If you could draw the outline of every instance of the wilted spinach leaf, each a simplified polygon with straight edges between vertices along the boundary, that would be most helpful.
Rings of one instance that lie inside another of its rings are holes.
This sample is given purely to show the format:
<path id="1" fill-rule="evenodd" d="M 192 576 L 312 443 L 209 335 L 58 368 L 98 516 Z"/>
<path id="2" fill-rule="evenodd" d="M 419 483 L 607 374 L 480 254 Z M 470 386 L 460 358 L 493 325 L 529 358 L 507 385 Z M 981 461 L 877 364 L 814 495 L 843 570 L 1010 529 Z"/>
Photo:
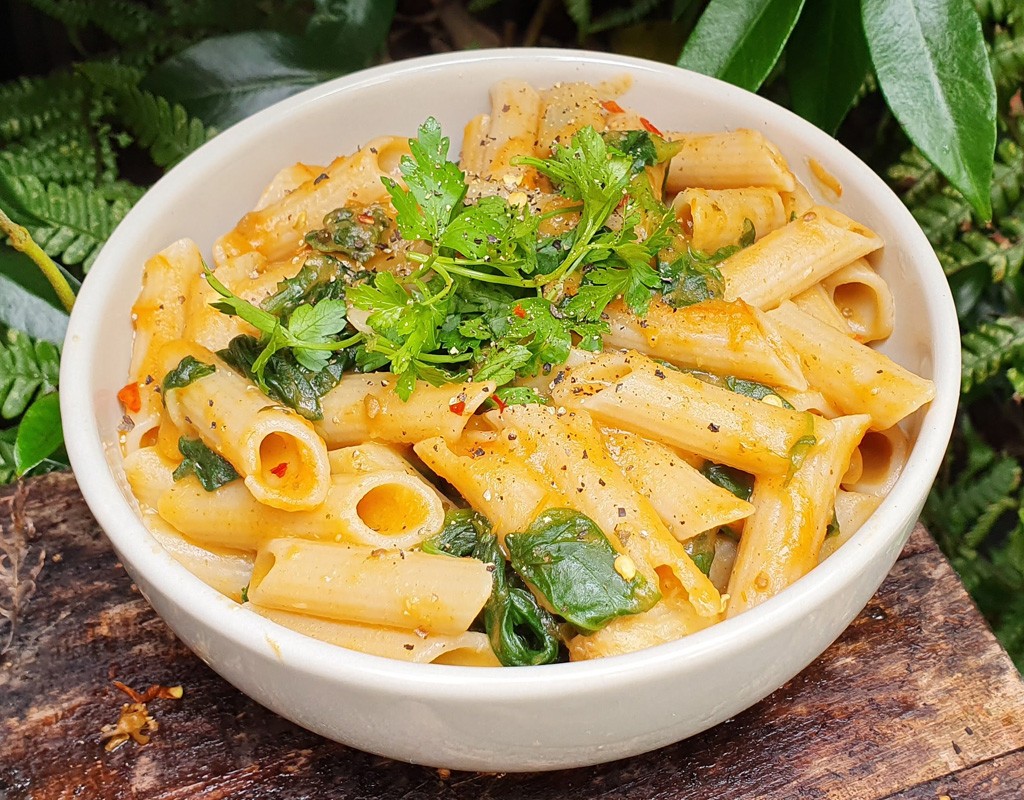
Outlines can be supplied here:
<path id="1" fill-rule="evenodd" d="M 753 490 L 754 477 L 750 474 L 728 466 L 707 461 L 701 469 L 702 474 L 713 483 L 729 491 L 737 497 L 743 500 L 749 501 Z"/>
<path id="2" fill-rule="evenodd" d="M 484 608 L 484 625 L 494 652 L 504 666 L 528 666 L 554 662 L 559 656 L 559 641 L 554 620 L 548 612 L 539 606 L 534 596 L 508 566 L 487 519 L 468 508 L 448 513 L 441 532 L 423 544 L 424 551 L 458 556 L 471 556 L 494 566 L 492 593 Z"/>
<path id="3" fill-rule="evenodd" d="M 266 362 L 263 374 L 263 380 L 269 396 L 294 410 L 307 419 L 316 421 L 323 418 L 323 413 L 320 398 L 337 385 L 344 371 L 352 368 L 354 357 L 352 351 L 346 350 L 332 355 L 323 369 L 315 372 L 299 364 L 289 349 L 276 351 Z M 263 349 L 261 342 L 252 336 L 242 334 L 232 339 L 227 348 L 219 351 L 217 355 L 233 368 L 251 380 L 256 380 L 252 367 Z"/>
<path id="4" fill-rule="evenodd" d="M 617 554 L 606 536 L 591 519 L 576 511 L 568 509 L 553 509 L 538 516 L 525 532 L 507 534 L 505 541 L 513 568 L 546 599 L 548 605 L 576 627 L 587 632 L 597 631 L 616 617 L 646 611 L 660 599 L 660 591 L 637 572 L 628 581 L 614 568 Z"/>
<path id="5" fill-rule="evenodd" d="M 194 473 L 206 491 L 213 491 L 240 477 L 233 466 L 223 457 L 212 450 L 200 439 L 192 439 L 182 436 L 178 442 L 178 448 L 185 460 L 173 471 L 173 479 L 177 482 Z"/>

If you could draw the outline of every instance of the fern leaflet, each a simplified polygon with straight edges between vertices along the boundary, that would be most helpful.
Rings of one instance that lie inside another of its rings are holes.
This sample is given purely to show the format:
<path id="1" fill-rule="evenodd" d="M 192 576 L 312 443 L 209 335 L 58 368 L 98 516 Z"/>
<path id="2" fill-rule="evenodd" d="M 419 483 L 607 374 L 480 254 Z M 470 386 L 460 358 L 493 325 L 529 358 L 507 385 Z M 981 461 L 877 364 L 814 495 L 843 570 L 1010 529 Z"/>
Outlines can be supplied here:
<path id="1" fill-rule="evenodd" d="M 0 486 L 12 482 L 16 476 L 16 472 L 14 456 L 14 448 L 17 432 L 17 428 L 9 428 L 0 430 Z"/>
<path id="2" fill-rule="evenodd" d="M 9 330 L 0 341 L 0 416 L 6 419 L 12 419 L 21 415 L 38 394 L 54 390 L 58 382 L 60 352 L 56 345 L 43 341 L 34 342 L 30 337 L 20 331 Z"/>
<path id="3" fill-rule="evenodd" d="M 39 245 L 52 257 L 59 258 L 65 266 L 82 264 L 84 270 L 88 270 L 102 245 L 131 207 L 133 200 L 121 193 L 113 200 L 101 189 L 75 185 L 63 187 L 53 182 L 46 186 L 35 176 L 13 176 L 0 171 L 0 204 L 15 221 L 25 226 Z"/>
<path id="4" fill-rule="evenodd" d="M 980 323 L 975 329 L 962 336 L 962 363 L 961 390 L 964 394 L 986 383 L 1003 372 L 1007 367 L 1019 364 L 1024 356 L 1024 318 L 1007 316 L 999 319 Z"/>
<path id="5" fill-rule="evenodd" d="M 135 135 L 140 146 L 148 149 L 153 160 L 158 166 L 167 167 L 172 166 L 215 135 L 215 129 L 205 127 L 198 118 L 190 117 L 182 105 L 176 103 L 172 105 L 165 98 L 137 88 L 130 88 L 122 94 L 119 105 L 125 125 Z"/>
<path id="6" fill-rule="evenodd" d="M 27 0 L 30 4 L 62 23 L 71 31 L 83 30 L 93 25 L 119 44 L 129 45 L 144 41 L 147 34 L 159 27 L 159 17 L 144 4 L 124 0 Z"/>
<path id="7" fill-rule="evenodd" d="M 84 78 L 68 73 L 59 73 L 45 78 L 20 78 L 0 86 L 0 142 L 12 142 L 27 138 L 55 125 L 66 124 L 69 118 L 82 118 L 91 86 Z"/>

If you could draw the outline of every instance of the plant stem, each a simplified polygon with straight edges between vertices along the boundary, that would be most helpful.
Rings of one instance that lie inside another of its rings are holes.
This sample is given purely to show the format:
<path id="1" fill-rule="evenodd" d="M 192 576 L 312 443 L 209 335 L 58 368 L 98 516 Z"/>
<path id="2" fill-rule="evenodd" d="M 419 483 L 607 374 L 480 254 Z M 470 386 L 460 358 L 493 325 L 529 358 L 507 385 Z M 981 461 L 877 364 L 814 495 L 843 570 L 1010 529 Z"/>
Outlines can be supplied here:
<path id="1" fill-rule="evenodd" d="M 75 294 L 58 266 L 42 249 L 33 239 L 26 228 L 14 222 L 0 208 L 0 230 L 8 236 L 12 247 L 28 256 L 39 268 L 47 279 L 64 307 L 69 313 L 72 309 L 75 301 Z"/>

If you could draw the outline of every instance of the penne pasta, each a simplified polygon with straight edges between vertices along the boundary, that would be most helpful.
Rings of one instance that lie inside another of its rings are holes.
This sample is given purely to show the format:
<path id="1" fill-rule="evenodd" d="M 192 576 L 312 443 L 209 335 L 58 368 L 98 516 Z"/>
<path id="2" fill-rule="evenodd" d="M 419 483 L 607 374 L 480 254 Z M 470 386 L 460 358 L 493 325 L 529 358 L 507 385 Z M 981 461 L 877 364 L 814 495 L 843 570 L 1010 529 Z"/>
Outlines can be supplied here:
<path id="1" fill-rule="evenodd" d="M 402 156 L 409 153 L 407 140 L 397 137 L 381 137 L 371 141 L 353 155 L 339 157 L 315 178 L 306 181 L 276 201 L 244 216 L 232 231 L 220 238 L 214 248 L 215 261 L 218 266 L 234 256 L 256 251 L 271 261 L 289 256 L 302 242 L 303 236 L 309 229 L 317 226 L 326 214 L 335 209 L 349 205 L 366 205 L 387 200 L 387 192 L 381 180 L 382 175 L 400 180 L 399 164 Z"/>
<path id="2" fill-rule="evenodd" d="M 266 607 L 252 603 L 248 607 L 253 611 L 282 626 L 314 638 L 349 649 L 383 657 L 414 663 L 445 663 L 469 666 L 494 667 L 501 666 L 494 655 L 486 635 L 478 632 L 468 632 L 452 635 L 414 632 L 406 629 L 390 628 L 330 620 Z"/>
<path id="3" fill-rule="evenodd" d="M 757 186 L 744 188 L 715 190 L 711 189 L 688 188 L 678 194 L 673 201 L 673 210 L 685 233 L 689 233 L 692 247 L 707 253 L 713 253 L 723 247 L 735 245 L 742 237 L 748 224 L 753 226 L 755 240 L 783 226 L 787 221 L 782 200 L 777 190 Z"/>
<path id="4" fill-rule="evenodd" d="M 742 299 L 754 306 L 767 310 L 804 291 L 842 267 L 882 246 L 882 240 L 872 231 L 835 210 L 822 206 L 815 206 L 796 219 L 729 257 L 719 265 L 725 284 L 725 300 Z"/>
<path id="5" fill-rule="evenodd" d="M 699 571 L 666 527 L 649 501 L 630 484 L 606 451 L 597 430 L 585 414 L 570 412 L 559 418 L 552 409 L 535 406 L 513 406 L 501 412 L 489 412 L 489 417 L 499 430 L 516 432 L 516 444 L 522 448 L 528 463 L 547 477 L 563 496 L 569 507 L 590 517 L 608 537 L 616 551 L 630 556 L 636 569 L 655 585 L 659 583 L 656 573 L 659 569 L 668 570 L 686 590 L 690 601 L 701 616 L 712 616 L 721 612 L 721 597 L 706 576 Z"/>
<path id="6" fill-rule="evenodd" d="M 165 345 L 160 354 L 160 376 L 165 376 L 188 358 L 213 367 L 213 372 L 182 387 L 164 391 L 163 396 L 169 416 L 179 430 L 198 436 L 204 443 L 231 463 L 242 476 L 246 487 L 258 502 L 278 508 L 296 510 L 313 508 L 324 501 L 330 484 L 330 472 L 326 447 L 309 422 L 290 409 L 276 405 L 212 353 L 198 345 L 177 341 Z"/>
<path id="7" fill-rule="evenodd" d="M 816 440 L 799 467 L 791 476 L 757 476 L 751 500 L 756 510 L 745 522 L 728 588 L 729 597 L 726 615 L 730 617 L 758 605 L 779 592 L 810 571 L 818 562 L 828 523 L 832 515 L 840 480 L 847 468 L 851 453 L 868 427 L 869 418 L 864 415 L 842 417 L 831 421 L 815 417 L 814 434 Z"/>
<path id="8" fill-rule="evenodd" d="M 691 375 L 665 368 L 639 354 L 632 353 L 620 358 L 606 358 L 568 372 L 568 377 L 555 388 L 558 401 L 568 407 L 587 411 L 603 425 L 624 429 L 701 456 L 712 461 L 757 474 L 785 475 L 790 471 L 792 451 L 809 431 L 811 415 L 752 399 L 706 383 Z"/>
<path id="9" fill-rule="evenodd" d="M 668 138 L 681 144 L 681 151 L 671 160 L 666 181 L 667 192 L 675 193 L 693 187 L 718 190 L 725 189 L 736 189 L 754 186 L 792 192 L 797 184 L 781 152 L 759 132 L 747 129 L 740 129 L 730 132 L 697 134 L 693 133 L 667 133 Z"/>
<path id="10" fill-rule="evenodd" d="M 894 363 L 885 356 L 803 312 L 790 302 L 769 313 L 790 345 L 799 353 L 804 372 L 813 387 L 845 414 L 868 413 L 871 417 L 871 428 L 878 431 L 889 428 L 934 398 L 934 385 Z"/>
<path id="11" fill-rule="evenodd" d="M 822 281 L 822 287 L 828 294 L 848 329 L 857 340 L 864 343 L 886 339 L 892 333 L 895 315 L 892 294 L 884 280 L 873 270 L 865 259 L 861 258 L 831 274 Z"/>
<path id="12" fill-rule="evenodd" d="M 258 605 L 283 611 L 300 612 L 329 619 L 447 635 L 457 635 L 466 632 L 491 593 L 492 579 L 487 565 L 475 559 L 433 555 L 417 551 L 386 550 L 360 546 L 287 539 L 271 539 L 258 552 L 248 592 L 250 599 Z"/>
<path id="13" fill-rule="evenodd" d="M 648 498 L 662 520 L 677 539 L 684 541 L 704 532 L 739 521 L 753 513 L 753 506 L 705 478 L 700 472 L 664 445 L 633 434 L 620 431 L 605 430 L 604 439 L 608 452 L 635 489 Z"/>
<path id="14" fill-rule="evenodd" d="M 629 313 L 620 300 L 610 304 L 606 311 L 610 331 L 604 341 L 613 347 L 636 350 L 654 358 L 668 361 L 679 366 L 802 390 L 808 388 L 797 355 L 781 336 L 770 319 L 757 309 L 741 301 L 727 302 L 713 300 L 674 309 L 665 302 L 654 300 L 642 322 Z"/>

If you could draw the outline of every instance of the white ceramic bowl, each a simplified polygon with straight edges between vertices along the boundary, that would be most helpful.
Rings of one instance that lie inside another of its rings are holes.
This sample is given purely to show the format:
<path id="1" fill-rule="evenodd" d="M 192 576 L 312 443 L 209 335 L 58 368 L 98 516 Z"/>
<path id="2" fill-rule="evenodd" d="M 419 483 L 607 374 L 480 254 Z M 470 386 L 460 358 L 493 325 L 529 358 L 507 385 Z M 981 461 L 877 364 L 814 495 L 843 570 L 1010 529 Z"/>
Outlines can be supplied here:
<path id="1" fill-rule="evenodd" d="M 61 374 L 62 410 L 68 451 L 82 492 L 129 573 L 158 613 L 196 654 L 240 690 L 290 720 L 339 742 L 399 759 L 448 768 L 504 771 L 550 769 L 598 763 L 648 751 L 705 730 L 756 702 L 794 676 L 824 650 L 861 610 L 891 567 L 917 518 L 948 440 L 958 397 L 960 352 L 956 317 L 947 284 L 927 240 L 900 201 L 870 169 L 828 135 L 767 100 L 713 79 L 644 60 L 595 53 L 516 49 L 466 52 L 395 63 L 329 82 L 286 100 L 227 130 L 182 162 L 148 192 L 112 235 L 85 281 L 68 329 Z M 488 86 L 503 77 L 517 77 L 543 87 L 558 81 L 601 81 L 630 73 L 634 86 L 622 100 L 668 131 L 755 128 L 778 145 L 804 183 L 814 190 L 806 159 L 813 156 L 840 180 L 844 191 L 836 207 L 879 232 L 887 244 L 876 265 L 892 287 L 898 312 L 896 331 L 881 349 L 905 366 L 936 381 L 937 398 L 912 421 L 914 444 L 905 472 L 877 512 L 839 553 L 783 593 L 750 612 L 674 643 L 623 656 L 581 663 L 492 670 L 402 663 L 340 649 L 291 632 L 226 599 L 181 567 L 151 537 L 138 519 L 115 443 L 120 413 L 114 394 L 126 379 L 131 338 L 130 307 L 138 291 L 143 260 L 179 237 L 193 237 L 205 250 L 251 206 L 276 170 L 298 160 L 320 164 L 383 132 L 410 136 L 429 114 L 438 118 L 457 152 L 463 124 L 487 107 Z"/>

